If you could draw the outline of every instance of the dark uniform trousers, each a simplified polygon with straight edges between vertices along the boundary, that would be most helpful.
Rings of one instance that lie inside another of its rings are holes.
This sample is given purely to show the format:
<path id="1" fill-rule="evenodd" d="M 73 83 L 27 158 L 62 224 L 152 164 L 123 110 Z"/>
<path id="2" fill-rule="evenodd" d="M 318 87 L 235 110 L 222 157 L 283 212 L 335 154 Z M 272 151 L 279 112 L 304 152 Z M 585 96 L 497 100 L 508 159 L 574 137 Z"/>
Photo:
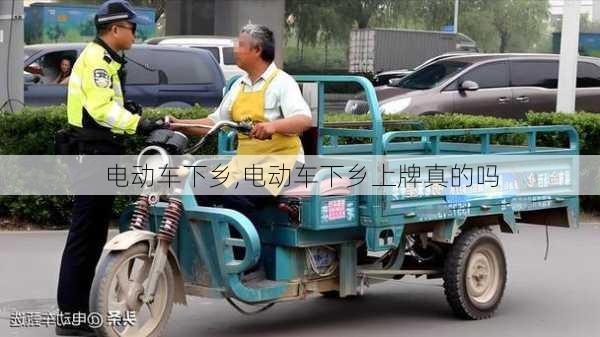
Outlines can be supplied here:
<path id="1" fill-rule="evenodd" d="M 102 253 L 103 247 L 107 240 L 108 228 L 112 215 L 113 204 L 115 199 L 115 195 L 85 195 L 76 192 L 78 184 L 85 184 L 90 175 L 106 175 L 105 169 L 95 166 L 87 159 L 85 154 L 104 155 L 114 155 L 122 153 L 121 145 L 113 142 L 84 142 L 78 141 L 78 152 L 83 154 L 77 164 L 78 168 L 71 171 L 71 178 L 74 183 L 75 192 L 71 223 L 61 262 L 57 293 L 58 310 L 69 313 L 80 312 L 89 313 L 89 297 L 96 267 Z"/>
<path id="2" fill-rule="evenodd" d="M 64 312 L 89 312 L 89 298 L 91 286 L 94 276 L 96 267 L 107 239 L 108 227 L 112 213 L 112 208 L 115 196 L 109 195 L 76 195 L 74 199 L 72 220 L 61 263 L 57 298 L 59 309 Z"/>

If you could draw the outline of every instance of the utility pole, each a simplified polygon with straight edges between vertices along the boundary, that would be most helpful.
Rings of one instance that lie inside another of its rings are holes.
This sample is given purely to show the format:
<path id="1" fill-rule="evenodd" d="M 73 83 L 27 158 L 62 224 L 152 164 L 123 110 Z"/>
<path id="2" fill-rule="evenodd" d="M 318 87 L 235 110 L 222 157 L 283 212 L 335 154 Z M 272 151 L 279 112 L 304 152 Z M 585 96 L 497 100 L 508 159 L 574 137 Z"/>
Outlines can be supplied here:
<path id="1" fill-rule="evenodd" d="M 24 11 L 24 5 L 23 0 L 5 0 L 0 2 L 0 111 L 19 111 L 23 106 L 23 76 L 24 44 L 24 29 L 23 25 Z"/>
<path id="2" fill-rule="evenodd" d="M 559 70 L 556 111 L 558 112 L 571 113 L 575 113 L 576 87 L 579 37 L 580 5 L 580 0 L 564 0 L 560 51 Z"/>
<path id="3" fill-rule="evenodd" d="M 459 6 L 459 0 L 455 0 L 454 5 L 454 15 L 453 32 L 456 34 L 458 31 L 458 24 Z"/>

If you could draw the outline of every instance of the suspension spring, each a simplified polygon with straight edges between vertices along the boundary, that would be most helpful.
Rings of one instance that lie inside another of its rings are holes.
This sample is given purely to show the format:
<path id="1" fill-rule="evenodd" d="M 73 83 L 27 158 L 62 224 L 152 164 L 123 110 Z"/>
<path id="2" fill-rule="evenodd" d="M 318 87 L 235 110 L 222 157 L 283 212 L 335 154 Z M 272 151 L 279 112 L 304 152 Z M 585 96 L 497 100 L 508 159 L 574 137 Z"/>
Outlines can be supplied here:
<path id="1" fill-rule="evenodd" d="M 149 203 L 148 196 L 140 196 L 137 201 L 131 220 L 129 230 L 145 230 L 148 223 L 149 215 Z"/>
<path id="2" fill-rule="evenodd" d="M 164 212 L 161 225 L 159 232 L 157 236 L 159 240 L 164 240 L 170 242 L 176 237 L 178 226 L 180 220 L 183 212 L 183 204 L 179 199 L 175 198 L 169 198 L 169 203 L 167 207 Z"/>

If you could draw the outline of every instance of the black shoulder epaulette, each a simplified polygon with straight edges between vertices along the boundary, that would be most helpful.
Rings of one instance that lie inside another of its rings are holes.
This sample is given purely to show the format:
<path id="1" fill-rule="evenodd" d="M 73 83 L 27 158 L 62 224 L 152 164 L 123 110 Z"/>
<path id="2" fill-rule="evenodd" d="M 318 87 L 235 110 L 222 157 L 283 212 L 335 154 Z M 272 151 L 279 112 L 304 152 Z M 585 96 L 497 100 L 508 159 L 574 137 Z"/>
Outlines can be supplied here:
<path id="1" fill-rule="evenodd" d="M 109 56 L 107 52 L 105 52 L 103 59 L 108 63 L 110 64 L 112 62 L 112 58 Z"/>

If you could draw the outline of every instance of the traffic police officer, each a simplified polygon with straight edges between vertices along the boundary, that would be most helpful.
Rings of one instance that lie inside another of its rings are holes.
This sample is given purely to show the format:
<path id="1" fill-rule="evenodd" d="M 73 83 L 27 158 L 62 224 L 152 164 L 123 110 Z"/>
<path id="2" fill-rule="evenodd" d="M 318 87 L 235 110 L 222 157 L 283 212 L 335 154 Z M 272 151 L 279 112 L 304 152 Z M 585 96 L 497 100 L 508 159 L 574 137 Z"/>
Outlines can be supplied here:
<path id="1" fill-rule="evenodd" d="M 160 123 L 141 117 L 141 107 L 133 102 L 126 102 L 124 95 L 124 72 L 122 68 L 126 61 L 118 52 L 129 49 L 134 42 L 137 24 L 151 24 L 151 21 L 137 15 L 130 4 L 124 0 L 108 0 L 100 6 L 94 19 L 98 33 L 96 39 L 87 45 L 74 65 L 69 82 L 67 103 L 70 143 L 75 145 L 70 154 L 85 155 L 113 155 L 120 154 L 122 146 L 121 141 L 122 136 L 138 133 L 146 134 L 160 127 Z M 74 199 L 72 220 L 61 263 L 57 296 L 58 306 L 63 315 L 89 312 L 89 296 L 96 266 L 106 241 L 109 221 L 112 213 L 114 195 L 76 195 Z M 56 326 L 56 334 L 73 336 L 93 335 L 93 331 L 86 325 L 72 325 Z"/>

